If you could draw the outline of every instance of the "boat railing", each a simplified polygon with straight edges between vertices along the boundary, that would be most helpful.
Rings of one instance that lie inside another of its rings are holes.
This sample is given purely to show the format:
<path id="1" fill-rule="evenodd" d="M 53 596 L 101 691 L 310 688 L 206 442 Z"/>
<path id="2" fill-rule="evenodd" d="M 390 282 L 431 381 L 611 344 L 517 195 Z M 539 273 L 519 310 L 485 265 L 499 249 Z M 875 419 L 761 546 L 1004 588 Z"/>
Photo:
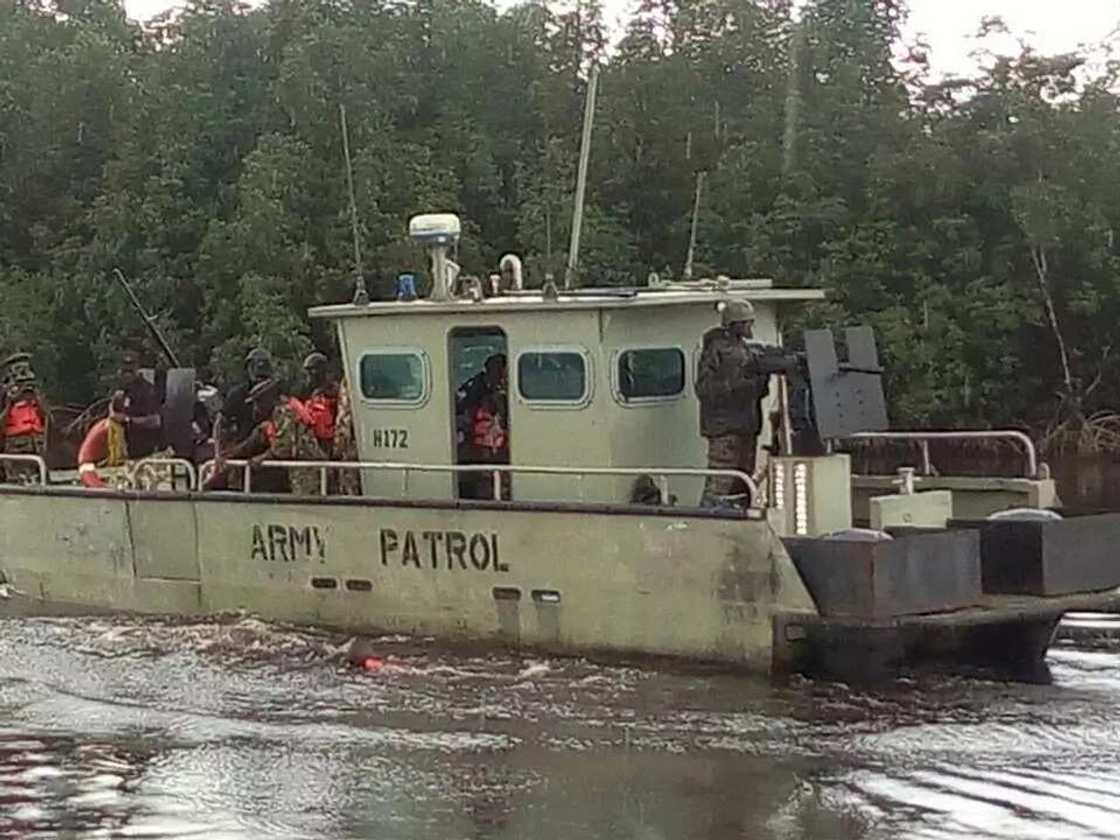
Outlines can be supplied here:
<path id="1" fill-rule="evenodd" d="M 920 474 L 927 476 L 934 475 L 929 446 L 930 441 L 1007 440 L 1018 444 L 1024 449 L 1026 470 L 1025 478 L 1034 479 L 1039 478 L 1039 464 L 1035 444 L 1027 434 L 1017 430 L 975 430 L 971 431 L 874 431 L 857 433 L 847 436 L 846 440 L 912 441 L 919 444 L 921 455 Z"/>
<path id="2" fill-rule="evenodd" d="M 670 477 L 706 478 L 711 477 L 724 477 L 738 479 L 749 489 L 751 500 L 761 500 L 758 485 L 751 476 L 741 470 L 679 467 L 582 467 L 478 464 L 437 464 L 361 461 L 270 460 L 256 463 L 246 460 L 229 460 L 223 462 L 224 466 L 242 469 L 242 492 L 251 492 L 252 468 L 273 467 L 285 469 L 315 469 L 319 471 L 320 493 L 327 495 L 329 472 L 340 469 L 402 472 L 406 478 L 412 472 L 460 474 L 469 473 L 490 473 L 493 479 L 493 500 L 502 501 L 502 475 L 548 475 L 578 477 L 596 476 L 603 477 L 632 477 L 649 476 L 657 486 L 662 505 L 669 505 L 671 499 L 668 483 Z M 201 465 L 200 478 L 204 485 L 214 473 L 217 462 L 210 460 Z"/>
<path id="3" fill-rule="evenodd" d="M 170 477 L 173 488 L 176 477 L 175 470 L 182 470 L 188 482 L 188 490 L 193 491 L 199 488 L 199 473 L 194 463 L 187 459 L 172 457 L 151 457 L 142 459 L 128 465 L 126 472 L 127 477 L 134 486 L 143 479 L 147 468 L 153 468 L 166 467 L 170 468 Z"/>
<path id="4" fill-rule="evenodd" d="M 38 472 L 39 486 L 45 486 L 48 482 L 48 472 L 46 462 L 41 456 L 29 454 L 0 454 L 0 463 L 25 464 L 34 464 Z"/>
<path id="5" fill-rule="evenodd" d="M 168 478 L 174 491 L 177 479 L 186 478 L 186 491 L 196 491 L 199 487 L 198 471 L 194 463 L 186 459 L 173 457 L 149 457 L 117 467 L 101 468 L 102 477 L 108 476 L 110 483 L 116 485 L 107 489 L 129 489 L 148 490 L 157 489 L 150 485 L 162 478 L 156 470 L 169 467 Z M 66 485 L 79 483 L 80 472 L 70 469 L 50 471 L 41 455 L 0 454 L 0 463 L 27 463 L 36 465 L 38 476 L 38 485 L 45 486 L 54 483 Z M 100 488 L 84 488 L 95 491 Z"/>

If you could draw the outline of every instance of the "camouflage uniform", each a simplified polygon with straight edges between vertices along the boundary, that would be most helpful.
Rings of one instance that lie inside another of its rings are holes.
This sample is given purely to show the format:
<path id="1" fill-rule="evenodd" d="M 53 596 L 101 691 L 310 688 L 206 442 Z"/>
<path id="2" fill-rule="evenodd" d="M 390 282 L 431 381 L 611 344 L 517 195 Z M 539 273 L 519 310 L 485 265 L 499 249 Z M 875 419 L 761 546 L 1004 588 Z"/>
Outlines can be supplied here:
<path id="1" fill-rule="evenodd" d="M 724 327 L 711 330 L 705 336 L 696 385 L 696 392 L 700 402 L 701 434 L 709 440 L 708 466 L 713 469 L 736 469 L 751 475 L 755 468 L 758 436 L 761 429 L 761 402 L 769 391 L 768 376 L 763 372 L 756 355 L 747 342 Z M 739 481 L 731 477 L 712 477 L 707 478 L 701 505 L 717 504 L 719 498 L 746 492 Z"/>
<path id="2" fill-rule="evenodd" d="M 339 461 L 358 461 L 358 455 L 351 406 L 349 389 L 345 380 L 340 389 L 335 429 L 333 459 Z M 359 471 L 351 469 L 337 470 L 337 492 L 342 495 L 361 495 L 361 483 Z"/>
<path id="3" fill-rule="evenodd" d="M 48 428 L 48 416 L 38 389 L 30 355 L 23 352 L 16 352 L 0 363 L 0 385 L 3 389 L 3 408 L 0 412 L 0 449 L 4 454 L 45 456 Z M 40 473 L 33 463 L 3 463 L 2 473 L 6 482 L 24 484 L 37 483 Z"/>
<path id="4" fill-rule="evenodd" d="M 42 434 L 28 434 L 11 437 L 4 437 L 3 442 L 3 454 L 45 456 L 46 446 L 46 432 Z M 6 463 L 3 470 L 6 483 L 19 484 L 39 483 L 39 472 L 37 466 L 31 463 Z"/>
<path id="5" fill-rule="evenodd" d="M 324 460 L 325 456 L 310 426 L 300 418 L 290 404 L 282 402 L 273 409 L 271 421 L 274 428 L 274 434 L 269 451 L 269 459 L 282 460 Z M 303 469 L 295 468 L 289 470 L 292 492 L 297 495 L 321 495 L 320 471 L 316 468 Z"/>
<path id="6" fill-rule="evenodd" d="M 757 443 L 757 435 L 723 435 L 708 438 L 708 466 L 712 469 L 733 469 L 752 475 L 756 466 Z M 714 504 L 718 498 L 746 493 L 741 481 L 729 476 L 710 476 L 706 481 L 704 492 L 705 504 Z"/>

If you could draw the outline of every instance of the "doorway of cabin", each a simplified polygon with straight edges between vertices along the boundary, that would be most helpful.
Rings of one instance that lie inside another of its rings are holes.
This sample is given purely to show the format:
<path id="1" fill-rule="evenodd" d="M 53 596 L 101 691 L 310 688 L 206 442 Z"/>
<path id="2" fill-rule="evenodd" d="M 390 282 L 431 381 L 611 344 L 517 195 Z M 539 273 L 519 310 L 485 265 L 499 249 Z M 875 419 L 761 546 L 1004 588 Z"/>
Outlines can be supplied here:
<path id="1" fill-rule="evenodd" d="M 450 381 L 454 390 L 453 443 L 456 464 L 507 466 L 510 462 L 510 443 L 507 336 L 500 327 L 456 327 L 449 334 L 449 349 Z M 466 499 L 509 499 L 511 487 L 510 475 L 503 473 L 496 482 L 494 472 L 458 472 L 455 483 L 458 497 Z"/>

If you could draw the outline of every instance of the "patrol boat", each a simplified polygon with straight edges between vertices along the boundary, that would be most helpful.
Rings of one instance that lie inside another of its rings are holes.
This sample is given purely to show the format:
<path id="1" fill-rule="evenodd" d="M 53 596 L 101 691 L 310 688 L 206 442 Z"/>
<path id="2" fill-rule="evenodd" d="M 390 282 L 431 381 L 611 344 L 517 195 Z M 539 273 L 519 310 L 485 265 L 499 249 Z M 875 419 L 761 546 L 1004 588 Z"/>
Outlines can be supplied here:
<path id="1" fill-rule="evenodd" d="M 409 230 L 431 253 L 432 292 L 424 298 L 315 307 L 309 315 L 335 324 L 351 397 L 359 462 L 273 462 L 278 468 L 318 468 L 325 488 L 331 470 L 359 470 L 363 495 L 300 497 L 254 493 L 247 465 L 243 492 L 201 492 L 191 463 L 141 462 L 180 470 L 178 487 L 91 489 L 54 484 L 41 460 L 37 486 L 0 486 L 0 611 L 9 613 L 124 611 L 191 616 L 247 611 L 263 618 L 361 632 L 388 632 L 584 655 L 676 657 L 750 669 L 869 676 L 917 664 L 1038 666 L 1063 613 L 1110 599 L 1120 577 L 1112 549 L 1120 522 L 1113 516 L 1057 519 L 986 518 L 1008 508 L 1047 508 L 1058 500 L 1027 438 L 1027 471 L 1018 479 L 937 477 L 927 461 L 896 476 L 852 476 L 850 456 L 835 449 L 856 436 L 889 436 L 874 342 L 868 330 L 850 330 L 840 354 L 829 331 L 806 332 L 807 364 L 818 430 L 829 446 L 812 455 L 799 452 L 789 431 L 758 477 L 729 471 L 752 490 L 749 509 L 698 507 L 708 470 L 693 386 L 703 333 L 719 322 L 719 305 L 736 298 L 754 304 L 758 340 L 780 347 L 782 320 L 791 308 L 823 299 L 821 290 L 776 288 L 770 281 L 722 279 L 621 289 L 523 289 L 517 259 L 504 258 L 510 288 L 491 295 L 481 281 L 459 278 L 448 254 L 460 231 L 454 215 L 413 218 Z M 508 463 L 463 464 L 457 442 L 456 390 L 496 352 L 509 358 Z M 494 474 L 490 499 L 464 499 L 465 475 Z M 779 379 L 774 408 L 790 430 L 786 382 Z M 635 486 L 656 487 L 653 497 L 635 495 Z"/>

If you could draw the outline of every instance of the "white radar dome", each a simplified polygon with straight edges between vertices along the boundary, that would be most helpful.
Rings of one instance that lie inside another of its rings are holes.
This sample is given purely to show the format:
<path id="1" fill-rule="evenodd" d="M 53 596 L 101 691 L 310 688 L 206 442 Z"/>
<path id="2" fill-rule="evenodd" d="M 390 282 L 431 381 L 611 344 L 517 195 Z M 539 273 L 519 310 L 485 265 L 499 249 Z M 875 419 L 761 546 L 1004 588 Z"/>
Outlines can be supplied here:
<path id="1" fill-rule="evenodd" d="M 459 239 L 461 228 L 460 220 L 457 215 L 450 213 L 433 213 L 414 216 L 409 223 L 409 235 L 415 241 L 422 244 L 446 245 L 455 243 Z"/>

